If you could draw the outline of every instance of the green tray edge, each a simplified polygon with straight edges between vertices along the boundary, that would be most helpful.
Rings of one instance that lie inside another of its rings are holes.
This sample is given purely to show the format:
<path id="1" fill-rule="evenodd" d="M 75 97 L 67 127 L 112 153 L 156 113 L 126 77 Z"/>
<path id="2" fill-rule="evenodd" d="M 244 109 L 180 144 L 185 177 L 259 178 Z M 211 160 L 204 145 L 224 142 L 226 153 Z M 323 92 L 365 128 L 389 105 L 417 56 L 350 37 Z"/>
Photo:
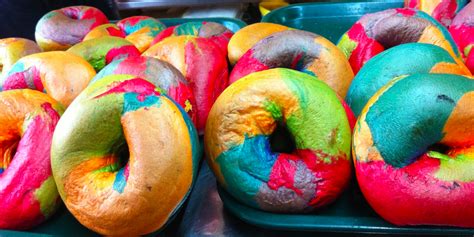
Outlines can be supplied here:
<path id="1" fill-rule="evenodd" d="M 266 229 L 297 231 L 314 231 L 346 233 L 360 233 L 383 234 L 420 234 L 443 235 L 474 235 L 474 229 L 447 227 L 426 226 L 412 227 L 401 227 L 390 224 L 379 217 L 353 217 L 321 216 L 308 214 L 304 215 L 300 214 L 282 214 L 266 212 L 253 208 L 241 203 L 235 199 L 222 188 L 218 186 L 218 192 L 223 202 L 225 208 L 233 215 L 245 222 Z"/>

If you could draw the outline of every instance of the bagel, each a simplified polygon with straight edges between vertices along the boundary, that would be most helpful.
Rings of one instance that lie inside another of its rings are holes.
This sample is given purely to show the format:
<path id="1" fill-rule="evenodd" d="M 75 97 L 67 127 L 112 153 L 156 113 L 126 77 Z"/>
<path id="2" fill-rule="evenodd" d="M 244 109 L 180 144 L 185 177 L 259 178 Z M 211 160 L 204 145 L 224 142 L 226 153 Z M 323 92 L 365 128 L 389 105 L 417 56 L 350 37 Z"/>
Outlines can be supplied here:
<path id="1" fill-rule="evenodd" d="M 113 24 L 104 24 L 99 26 L 98 26 L 91 30 L 83 39 L 83 41 L 84 41 L 105 36 L 113 36 L 117 37 L 124 38 L 126 37 L 125 32 L 122 31 L 117 25 Z"/>
<path id="2" fill-rule="evenodd" d="M 157 34 L 167 27 L 164 24 L 154 18 L 146 16 L 133 16 L 121 20 L 117 22 L 117 26 L 126 34 L 125 38 L 134 44 L 138 48 L 140 52 L 143 52 L 150 47 L 153 40 L 157 35 Z"/>
<path id="3" fill-rule="evenodd" d="M 233 34 L 234 33 L 223 25 L 215 22 L 203 22 L 189 22 L 167 28 L 158 34 L 153 41 L 152 44 L 153 45 L 161 41 L 166 38 L 171 36 L 188 35 L 202 37 L 211 39 L 215 43 L 221 48 L 227 56 L 227 46 L 229 41 Z"/>
<path id="4" fill-rule="evenodd" d="M 38 45 L 34 42 L 30 40 L 21 38 L 5 38 L 0 40 L 0 78 L 9 71 L 13 64 L 21 58 L 27 55 L 42 52 Z"/>
<path id="5" fill-rule="evenodd" d="M 388 9 L 389 10 L 364 15 L 342 36 L 337 45 L 343 51 L 350 63 L 355 74 L 357 74 L 362 66 L 372 57 L 385 50 L 400 44 L 414 42 L 434 44 L 443 48 L 449 52 L 453 58 L 461 62 L 459 53 L 455 44 L 448 31 L 439 23 L 427 14 L 421 11 L 410 9 Z"/>
<path id="6" fill-rule="evenodd" d="M 129 75 L 111 75 L 88 86 L 71 105 L 58 123 L 53 139 L 51 155 L 51 165 L 59 193 L 67 208 L 81 224 L 102 235 L 114 235 L 133 236 L 151 233 L 163 227 L 183 203 L 190 191 L 193 181 L 196 176 L 199 162 L 199 145 L 196 131 L 189 118 L 184 111 L 166 96 L 159 93 L 159 89 L 148 81 Z"/>
<path id="7" fill-rule="evenodd" d="M 52 51 L 29 55 L 22 58 L 14 64 L 12 68 L 2 80 L 1 83 L 0 91 L 29 88 L 46 93 L 66 107 L 71 103 L 80 92 L 86 88 L 90 81 L 95 75 L 94 69 L 83 59 L 71 53 L 59 51 Z"/>
<path id="8" fill-rule="evenodd" d="M 326 205 L 336 199 L 348 184 L 351 176 L 350 146 L 351 132 L 346 114 L 338 96 L 329 86 L 312 76 L 293 70 L 282 68 L 276 68 L 251 74 L 231 85 L 219 96 L 211 110 L 208 118 L 204 140 L 208 162 L 220 185 L 238 200 L 252 207 L 273 212 L 307 212 Z M 279 127 L 286 127 L 290 135 L 284 138 L 286 142 L 294 140 L 295 148 L 280 152 L 273 148 L 272 137 Z"/>
<path id="9" fill-rule="evenodd" d="M 277 24 L 260 22 L 246 26 L 241 29 L 234 34 L 230 40 L 228 44 L 228 56 L 230 64 L 233 65 L 251 48 L 262 39 L 267 37 L 274 33 L 292 29 L 285 26 Z"/>
<path id="10" fill-rule="evenodd" d="M 52 138 L 55 127 L 63 110 L 57 102 L 43 93 L 28 89 L 0 92 L 0 155 L 3 159 L 0 159 L 0 229 L 29 229 L 41 223 L 50 217 L 56 210 L 61 203 L 51 171 L 50 160 L 50 151 Z"/>
<path id="11" fill-rule="evenodd" d="M 343 98 L 344 98 L 351 82 L 354 76 L 350 65 L 342 52 L 333 44 L 328 40 L 321 36 L 309 32 L 297 30 L 288 30 L 275 33 L 263 39 L 256 44 L 242 56 L 234 67 L 229 78 L 229 82 L 232 83 L 245 76 L 251 73 L 272 68 L 282 67 L 300 70 L 311 75 L 315 75 L 331 87 Z"/>
<path id="12" fill-rule="evenodd" d="M 45 51 L 61 50 L 65 50 L 74 45 L 82 41 L 88 32 L 97 26 L 109 23 L 107 17 L 97 8 L 86 6 L 71 6 L 52 11 L 44 15 L 38 22 L 36 26 L 35 35 L 36 41 L 41 48 Z"/>
<path id="13" fill-rule="evenodd" d="M 455 17 L 449 29 L 449 30 L 455 41 L 467 66 L 473 74 L 474 72 L 474 51 L 470 49 L 474 46 L 474 18 L 472 17 L 474 13 L 474 3 L 471 2 Z"/>
<path id="14" fill-rule="evenodd" d="M 468 0 L 404 0 L 405 7 L 410 8 L 414 8 L 425 12 L 431 16 L 445 26 L 449 26 L 454 17 L 466 4 Z"/>
<path id="15" fill-rule="evenodd" d="M 413 43 L 408 43 L 391 48 L 377 55 L 367 62 L 355 77 L 350 86 L 346 99 L 348 104 L 356 116 L 358 116 L 371 97 L 381 88 L 391 80 L 396 77 L 410 75 L 420 73 L 444 73 L 464 75 L 471 75 L 469 71 L 464 64 L 456 62 L 447 51 L 437 46 L 429 44 Z"/>
<path id="16" fill-rule="evenodd" d="M 474 178 L 473 174 L 474 160 L 474 80 L 462 76 L 449 74 L 416 74 L 393 80 L 374 95 L 365 107 L 361 114 L 354 130 L 353 143 L 353 155 L 358 182 L 362 192 L 371 206 L 382 218 L 396 225 L 443 225 L 474 228 Z"/>
<path id="17" fill-rule="evenodd" d="M 147 56 L 154 57 L 161 60 L 167 61 L 179 70 L 190 84 L 195 97 L 197 108 L 197 129 L 202 134 L 209 111 L 215 100 L 226 87 L 228 83 L 228 68 L 226 56 L 212 40 L 200 37 L 190 36 L 173 36 L 165 39 L 159 43 L 154 45 L 144 52 L 142 56 Z"/>
<path id="18" fill-rule="evenodd" d="M 136 57 L 140 56 L 140 52 L 132 43 L 125 39 L 117 37 L 107 36 L 101 37 L 85 41 L 75 45 L 67 50 L 67 51 L 77 55 L 88 61 L 94 68 L 97 72 L 114 60 L 121 58 L 130 57 Z"/>
<path id="19" fill-rule="evenodd" d="M 120 59 L 114 61 L 102 69 L 94 78 L 91 82 L 91 84 L 107 76 L 114 74 L 124 74 L 133 75 L 148 80 L 158 87 L 185 110 L 195 125 L 196 123 L 196 105 L 194 95 L 189 84 L 179 71 L 177 69 L 167 62 L 150 57 L 132 57 L 130 58 Z"/>

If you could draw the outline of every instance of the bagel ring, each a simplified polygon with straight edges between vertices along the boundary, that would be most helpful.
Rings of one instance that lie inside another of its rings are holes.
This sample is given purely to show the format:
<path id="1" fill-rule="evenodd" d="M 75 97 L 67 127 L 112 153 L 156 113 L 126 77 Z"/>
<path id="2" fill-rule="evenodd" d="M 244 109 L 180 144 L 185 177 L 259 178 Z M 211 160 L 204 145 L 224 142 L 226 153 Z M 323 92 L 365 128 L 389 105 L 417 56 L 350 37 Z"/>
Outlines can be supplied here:
<path id="1" fill-rule="evenodd" d="M 33 90 L 24 89 L 0 92 L 0 155 L 3 159 L 0 159 L 0 208 L 2 213 L 0 217 L 0 229 L 29 229 L 41 223 L 50 217 L 54 213 L 61 203 L 51 170 L 50 159 L 50 151 L 53 134 L 56 125 L 63 110 L 62 106 L 46 94 Z"/>
<path id="2" fill-rule="evenodd" d="M 466 64 L 472 73 L 474 73 L 474 50 L 471 49 L 474 47 L 474 18 L 472 17 L 474 13 L 474 2 L 471 2 L 459 12 L 454 19 L 449 29 L 449 31 L 457 45 Z"/>
<path id="3" fill-rule="evenodd" d="M 107 36 L 97 38 L 88 40 L 75 45 L 67 50 L 67 51 L 77 55 L 81 57 L 90 63 L 94 68 L 98 72 L 104 67 L 108 64 L 114 60 L 122 58 L 131 57 L 136 57 L 140 56 L 140 52 L 132 43 L 125 39 L 117 37 Z"/>
<path id="4" fill-rule="evenodd" d="M 1 84 L 0 91 L 29 88 L 46 93 L 66 107 L 78 96 L 80 92 L 86 88 L 92 78 L 96 75 L 94 69 L 83 59 L 71 53 L 60 51 L 52 51 L 29 55 L 22 58 L 14 64 L 12 68 L 2 80 Z"/>
<path id="5" fill-rule="evenodd" d="M 109 23 L 107 17 L 97 8 L 86 6 L 71 6 L 52 11 L 44 15 L 38 22 L 36 26 L 35 35 L 36 41 L 41 48 L 45 51 L 61 50 L 65 50 L 74 45 L 82 41 L 83 39 L 90 30 L 100 25 Z"/>
<path id="6" fill-rule="evenodd" d="M 199 145 L 196 131 L 189 118 L 184 111 L 166 96 L 159 93 L 159 89 L 149 82 L 131 75 L 111 75 L 92 84 L 83 91 L 63 115 L 54 134 L 51 155 L 51 165 L 59 193 L 66 206 L 79 222 L 88 228 L 102 235 L 116 235 L 131 236 L 147 234 L 156 231 L 165 225 L 181 206 L 188 195 L 197 172 L 199 161 Z"/>
<path id="7" fill-rule="evenodd" d="M 194 95 L 189 84 L 179 71 L 177 69 L 167 62 L 150 57 L 140 56 L 142 57 L 132 57 L 116 60 L 105 67 L 95 76 L 91 82 L 91 84 L 107 76 L 114 74 L 122 74 L 133 75 L 148 80 L 158 87 L 185 110 L 185 111 L 189 116 L 194 124 L 196 124 L 196 105 Z"/>
<path id="8" fill-rule="evenodd" d="M 11 68 L 13 64 L 21 58 L 28 55 L 41 52 L 41 50 L 38 45 L 34 42 L 30 40 L 21 38 L 5 38 L 0 40 L 0 78 L 8 72 Z"/>
<path id="9" fill-rule="evenodd" d="M 125 39 L 129 40 L 131 42 L 138 48 L 140 52 L 143 52 L 150 47 L 153 40 L 160 32 L 166 28 L 164 24 L 154 18 L 146 16 L 133 16 L 120 20 L 117 25 L 126 35 Z"/>
<path id="10" fill-rule="evenodd" d="M 230 64 L 233 65 L 251 48 L 262 39 L 267 37 L 274 33 L 292 29 L 285 26 L 273 23 L 259 22 L 246 26 L 242 28 L 233 35 L 228 44 L 228 56 Z"/>
<path id="11" fill-rule="evenodd" d="M 191 86 L 195 97 L 197 108 L 197 128 L 200 134 L 203 133 L 208 114 L 215 100 L 223 90 L 227 87 L 228 81 L 228 66 L 226 56 L 218 46 L 209 39 L 200 37 L 190 36 L 173 36 L 167 38 L 151 47 L 142 55 L 152 57 L 168 62 L 178 69 L 184 76 Z"/>
<path id="12" fill-rule="evenodd" d="M 416 74 L 393 80 L 377 92 L 370 100 L 362 112 L 354 130 L 352 153 L 359 185 L 364 196 L 375 211 L 386 220 L 396 225 L 444 225 L 474 228 L 474 170 L 474 80 L 463 76 L 448 74 Z"/>
<path id="13" fill-rule="evenodd" d="M 328 40 L 321 36 L 309 32 L 298 30 L 287 30 L 275 33 L 263 39 L 256 44 L 242 56 L 234 67 L 229 78 L 229 82 L 232 83 L 253 72 L 265 70 L 271 68 L 284 67 L 298 70 L 317 77 L 326 83 L 338 93 L 343 99 L 354 76 L 350 65 L 342 52 L 333 44 Z"/>
<path id="14" fill-rule="evenodd" d="M 355 74 L 357 74 L 362 66 L 372 57 L 385 50 L 400 44 L 413 42 L 434 44 L 444 49 L 450 53 L 452 57 L 461 62 L 459 52 L 452 38 L 446 28 L 430 16 L 424 12 L 411 9 L 403 9 L 390 9 L 374 13 L 364 15 L 342 36 L 337 45 L 344 53 L 349 60 Z"/>
<path id="15" fill-rule="evenodd" d="M 296 71 L 284 68 L 277 68 L 254 73 L 229 86 L 216 101 L 208 117 L 205 135 L 205 148 L 209 164 L 219 183 L 236 199 L 252 207 L 273 212 L 307 212 L 326 205 L 335 200 L 348 184 L 351 176 L 350 146 L 351 132 L 345 111 L 337 94 L 326 84 L 312 76 Z M 295 149 L 279 152 L 274 149 L 270 141 L 278 126 L 286 127 L 290 135 L 285 139 L 294 140 Z"/>
<path id="16" fill-rule="evenodd" d="M 233 35 L 233 32 L 231 31 L 223 25 L 215 22 L 207 22 L 188 22 L 175 26 L 169 27 L 158 34 L 153 41 L 152 44 L 153 45 L 161 41 L 166 38 L 171 36 L 188 35 L 202 37 L 211 39 L 215 43 L 220 47 L 227 56 L 227 48 L 229 41 Z"/>
<path id="17" fill-rule="evenodd" d="M 346 99 L 348 104 L 356 116 L 358 116 L 371 97 L 381 88 L 391 80 L 396 77 L 410 75 L 420 73 L 445 73 L 463 75 L 471 75 L 466 66 L 452 58 L 450 54 L 445 50 L 437 46 L 431 44 L 411 43 L 407 43 L 389 49 L 377 55 L 367 62 L 355 77 L 350 86 Z"/>

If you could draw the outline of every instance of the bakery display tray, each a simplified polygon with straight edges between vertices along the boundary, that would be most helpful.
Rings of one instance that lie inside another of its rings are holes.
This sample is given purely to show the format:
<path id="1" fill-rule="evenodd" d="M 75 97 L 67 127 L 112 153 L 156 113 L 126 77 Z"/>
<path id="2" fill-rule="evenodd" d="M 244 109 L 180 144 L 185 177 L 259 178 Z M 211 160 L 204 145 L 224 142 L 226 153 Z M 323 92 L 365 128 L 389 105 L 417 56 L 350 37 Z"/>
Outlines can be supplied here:
<path id="1" fill-rule="evenodd" d="M 262 18 L 262 22 L 268 22 L 275 23 L 298 29 L 309 31 L 321 35 L 325 37 L 336 44 L 342 34 L 346 32 L 362 15 L 392 8 L 396 8 L 403 7 L 403 0 L 367 1 L 357 1 L 349 2 L 345 1 L 295 4 L 280 8 L 270 12 Z"/>
<path id="2" fill-rule="evenodd" d="M 218 192 L 224 204 L 224 207 L 232 214 L 245 222 L 262 228 L 275 230 L 298 231 L 315 231 L 322 232 L 355 233 L 390 234 L 417 235 L 421 234 L 432 235 L 474 235 L 474 229 L 445 227 L 428 226 L 408 227 L 401 227 L 393 225 L 385 221 L 374 212 L 365 200 L 354 181 L 354 183 L 343 194 L 336 202 L 316 212 L 309 214 L 282 214 L 266 212 L 253 208 L 241 203 L 235 199 L 223 189 L 218 186 Z"/>

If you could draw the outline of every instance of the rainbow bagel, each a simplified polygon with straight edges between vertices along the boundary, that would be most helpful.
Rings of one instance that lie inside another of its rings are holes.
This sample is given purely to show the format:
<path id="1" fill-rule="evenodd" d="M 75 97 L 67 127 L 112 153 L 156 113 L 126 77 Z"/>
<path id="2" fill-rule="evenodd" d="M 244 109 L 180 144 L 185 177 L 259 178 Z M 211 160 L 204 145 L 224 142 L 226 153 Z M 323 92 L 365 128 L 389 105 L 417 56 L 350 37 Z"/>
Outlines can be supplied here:
<path id="1" fill-rule="evenodd" d="M 358 182 L 365 197 L 378 214 L 391 223 L 398 225 L 444 225 L 474 228 L 474 178 L 473 174 L 474 158 L 474 80 L 461 76 L 449 74 L 417 74 L 393 80 L 374 95 L 363 110 L 356 125 L 353 140 L 353 154 Z"/>
<path id="2" fill-rule="evenodd" d="M 166 38 L 171 36 L 188 35 L 202 37 L 211 39 L 215 43 L 227 54 L 227 47 L 230 39 L 233 35 L 233 32 L 221 24 L 213 22 L 189 22 L 178 25 L 170 27 L 164 30 L 157 35 L 151 44 L 153 45 L 161 41 Z"/>
<path id="3" fill-rule="evenodd" d="M 262 23 L 257 23 L 246 26 L 235 33 L 230 40 L 228 44 L 228 56 L 230 64 L 233 65 L 250 49 L 257 43 L 261 40 L 274 33 L 283 31 L 291 29 L 285 26 L 277 24 L 260 22 Z"/>
<path id="4" fill-rule="evenodd" d="M 459 53 L 455 44 L 448 32 L 443 26 L 427 14 L 421 11 L 409 9 L 390 9 L 379 12 L 365 15 L 361 18 L 342 36 L 337 45 L 344 53 L 349 60 L 354 72 L 356 74 L 365 63 L 371 58 L 384 50 L 400 44 L 414 42 L 434 44 L 443 48 L 449 52 L 456 60 L 460 60 Z"/>
<path id="5" fill-rule="evenodd" d="M 449 29 L 449 31 L 453 37 L 461 52 L 461 54 L 467 66 L 473 74 L 474 72 L 474 50 L 471 50 L 474 45 L 474 18 L 472 17 L 474 13 L 474 2 L 471 2 L 455 17 Z"/>
<path id="6" fill-rule="evenodd" d="M 0 229 L 26 229 L 34 227 L 49 218 L 56 210 L 60 203 L 58 192 L 51 172 L 50 157 L 50 150 L 53 133 L 63 109 L 56 101 L 43 93 L 32 90 L 25 89 L 0 92 L 0 155 L 3 159 L 0 159 Z"/>
<path id="7" fill-rule="evenodd" d="M 350 65 L 342 52 L 333 44 L 328 40 L 321 36 L 309 32 L 297 30 L 288 30 L 272 34 L 257 43 L 241 57 L 233 69 L 229 78 L 229 82 L 232 83 L 251 73 L 277 67 L 283 67 L 295 69 L 305 72 L 311 75 L 315 75 L 336 91 L 340 96 L 344 98 L 354 76 Z"/>
<path id="8" fill-rule="evenodd" d="M 14 63 L 24 56 L 32 54 L 42 52 L 38 45 L 34 42 L 30 40 L 21 38 L 5 38 L 0 40 L 0 78 L 9 71 Z"/>
<path id="9" fill-rule="evenodd" d="M 204 129 L 208 114 L 215 100 L 226 87 L 228 83 L 228 68 L 226 56 L 212 40 L 200 37 L 188 36 L 173 36 L 165 39 L 159 43 L 152 46 L 143 55 L 157 58 L 168 62 L 179 70 L 190 84 L 195 97 L 197 108 L 197 129 L 201 134 Z"/>
<path id="10" fill-rule="evenodd" d="M 449 26 L 454 17 L 466 4 L 468 0 L 404 0 L 404 6 L 410 8 L 414 8 L 425 12 L 431 16 L 445 26 Z"/>
<path id="11" fill-rule="evenodd" d="M 38 22 L 36 26 L 35 37 L 38 44 L 44 51 L 61 50 L 65 50 L 78 43 L 81 42 L 88 32 L 97 26 L 109 23 L 107 17 L 97 8 L 86 6 L 71 6 L 52 11 L 43 16 Z"/>
<path id="12" fill-rule="evenodd" d="M 157 35 L 159 33 L 167 27 L 164 24 L 154 18 L 146 16 L 133 16 L 121 20 L 117 22 L 117 26 L 126 34 L 125 38 L 131 42 L 142 52 L 143 52 L 150 47 L 153 40 Z"/>
<path id="13" fill-rule="evenodd" d="M 140 52 L 132 43 L 125 39 L 117 37 L 107 36 L 101 37 L 85 41 L 75 45 L 67 50 L 67 51 L 77 55 L 83 58 L 89 62 L 94 68 L 97 72 L 114 60 L 121 58 L 130 57 L 136 57 L 140 56 Z"/>
<path id="14" fill-rule="evenodd" d="M 59 193 L 66 206 L 79 222 L 88 228 L 102 235 L 116 235 L 131 236 L 147 234 L 160 229 L 180 207 L 188 195 L 197 172 L 199 161 L 199 147 L 197 133 L 189 118 L 184 111 L 150 82 L 130 75 L 111 75 L 92 84 L 72 103 L 59 122 L 54 134 L 51 155 L 52 169 Z"/>
<path id="15" fill-rule="evenodd" d="M 95 75 L 94 69 L 83 59 L 71 53 L 59 51 L 52 51 L 29 55 L 21 59 L 14 64 L 12 68 L 2 80 L 1 83 L 0 91 L 29 88 L 46 93 L 66 107 L 73 101 L 80 92 L 86 88 L 90 81 Z"/>
<path id="16" fill-rule="evenodd" d="M 212 108 L 207 123 L 205 135 L 205 146 L 208 162 L 219 182 L 233 197 L 250 206 L 267 211 L 278 212 L 307 212 L 326 205 L 336 199 L 347 185 L 351 176 L 350 148 L 351 132 L 344 109 L 336 93 L 324 83 L 312 76 L 297 71 L 281 68 L 277 68 L 254 73 L 231 85 L 221 94 Z M 294 139 L 295 149 L 286 153 L 276 151 L 270 141 L 279 126 L 287 128 L 291 138 L 285 137 L 286 141 Z"/>
<path id="17" fill-rule="evenodd" d="M 391 80 L 396 77 L 410 75 L 420 73 L 444 73 L 464 75 L 471 75 L 469 71 L 464 64 L 456 62 L 447 51 L 437 46 L 429 44 L 413 43 L 408 43 L 391 48 L 377 55 L 366 63 L 355 77 L 349 89 L 346 99 L 347 102 L 356 116 L 358 116 L 371 97 L 381 88 Z"/>
<path id="18" fill-rule="evenodd" d="M 150 57 L 132 57 L 130 58 L 120 59 L 114 61 L 102 69 L 91 82 L 92 83 L 98 81 L 107 76 L 115 74 L 124 74 L 131 75 L 145 79 L 151 82 L 158 87 L 185 110 L 195 125 L 196 123 L 196 105 L 194 95 L 189 84 L 179 71 L 177 69 L 167 62 Z"/>
<path id="19" fill-rule="evenodd" d="M 101 37 L 106 36 L 113 36 L 117 37 L 124 38 L 126 37 L 125 32 L 122 31 L 117 25 L 113 24 L 105 24 L 98 26 L 91 30 L 83 39 L 83 41 L 84 41 Z"/>

